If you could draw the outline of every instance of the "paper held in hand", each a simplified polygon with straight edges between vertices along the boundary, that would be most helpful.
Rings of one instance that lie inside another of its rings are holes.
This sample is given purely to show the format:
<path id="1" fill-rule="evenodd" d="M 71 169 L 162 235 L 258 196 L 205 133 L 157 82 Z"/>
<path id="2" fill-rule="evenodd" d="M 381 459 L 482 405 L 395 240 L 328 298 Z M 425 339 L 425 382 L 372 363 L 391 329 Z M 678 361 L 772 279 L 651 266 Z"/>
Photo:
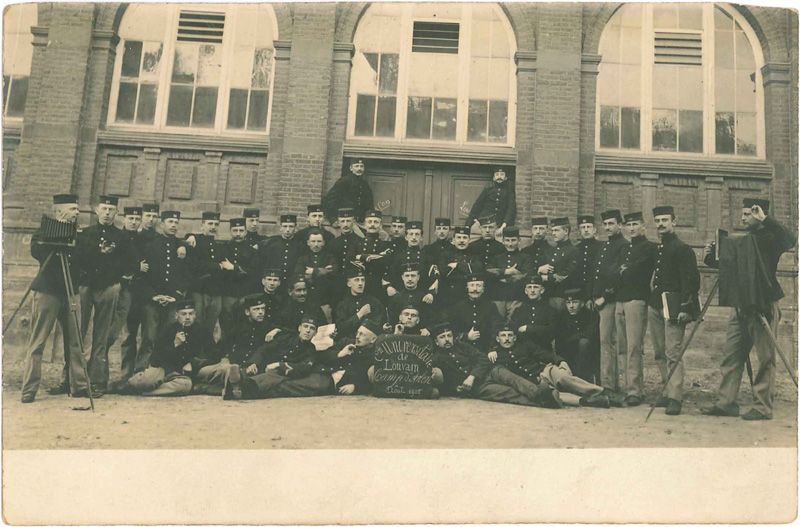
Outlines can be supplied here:
<path id="1" fill-rule="evenodd" d="M 319 327 L 315 336 L 311 341 L 314 345 L 317 351 L 325 350 L 333 346 L 334 342 L 332 336 L 335 330 L 335 324 L 327 324 Z"/>

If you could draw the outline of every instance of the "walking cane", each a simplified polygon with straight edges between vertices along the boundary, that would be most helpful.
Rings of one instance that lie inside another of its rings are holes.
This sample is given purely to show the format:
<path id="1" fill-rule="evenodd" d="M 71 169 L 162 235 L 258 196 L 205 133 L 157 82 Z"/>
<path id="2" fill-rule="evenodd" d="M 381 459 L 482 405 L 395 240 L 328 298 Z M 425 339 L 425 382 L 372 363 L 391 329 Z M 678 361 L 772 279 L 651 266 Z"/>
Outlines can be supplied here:
<path id="1" fill-rule="evenodd" d="M 38 276 L 42 274 L 43 271 L 48 264 L 54 252 L 50 252 L 42 264 L 35 278 L 29 285 L 18 306 L 10 317 L 8 321 L 2 331 L 3 337 L 11 325 L 14 319 L 24 304 L 26 300 L 32 289 L 32 287 Z"/>
<path id="2" fill-rule="evenodd" d="M 711 302 L 719 287 L 719 278 L 717 278 L 694 326 L 688 337 L 684 342 L 677 359 L 670 370 L 667 378 L 662 389 L 661 394 L 664 395 L 667 387 L 690 343 L 692 339 L 704 318 L 704 316 L 710 306 Z M 645 421 L 646 423 L 656 407 L 657 400 L 652 403 L 650 410 L 647 415 Z"/>
<path id="3" fill-rule="evenodd" d="M 787 370 L 792 380 L 796 387 L 798 386 L 798 380 L 793 371 L 785 355 L 779 346 L 775 337 L 764 315 L 759 312 L 759 316 L 763 326 L 773 345 L 781 359 Z"/>

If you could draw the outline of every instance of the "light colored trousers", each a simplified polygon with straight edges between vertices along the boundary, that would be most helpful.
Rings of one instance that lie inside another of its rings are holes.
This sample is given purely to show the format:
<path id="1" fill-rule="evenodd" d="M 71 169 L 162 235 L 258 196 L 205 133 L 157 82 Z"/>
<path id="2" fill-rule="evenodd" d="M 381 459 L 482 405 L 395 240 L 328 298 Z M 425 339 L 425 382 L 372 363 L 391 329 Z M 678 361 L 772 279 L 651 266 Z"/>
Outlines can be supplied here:
<path id="1" fill-rule="evenodd" d="M 776 363 L 776 352 L 758 315 L 754 313 L 746 313 L 742 310 L 731 309 L 721 367 L 722 379 L 717 406 L 730 411 L 735 407 L 741 382 L 745 361 L 754 345 L 758 361 L 758 371 L 754 380 L 755 399 L 753 408 L 766 416 L 772 417 Z M 780 311 L 776 301 L 770 308 L 769 324 L 776 339 Z"/>
<path id="2" fill-rule="evenodd" d="M 682 347 L 685 332 L 686 324 L 664 319 L 662 310 L 648 305 L 648 326 L 650 330 L 651 341 L 654 348 L 655 360 L 661 376 L 662 384 L 666 383 L 669 370 L 675 365 Z M 684 365 L 682 359 L 677 365 L 675 372 L 667 385 L 667 397 L 682 402 L 684 373 Z"/>
<path id="3" fill-rule="evenodd" d="M 612 390 L 617 390 L 619 386 L 619 373 L 626 370 L 626 348 L 621 346 L 617 337 L 616 302 L 606 302 L 599 311 L 600 358 L 601 366 L 601 383 L 603 387 Z"/>
<path id="4" fill-rule="evenodd" d="M 588 382 L 572 374 L 571 370 L 567 367 L 558 366 L 551 363 L 547 365 L 539 375 L 539 381 L 561 392 L 569 393 L 583 397 L 590 397 L 594 395 L 602 394 L 603 388 Z"/>
<path id="5" fill-rule="evenodd" d="M 187 395 L 191 392 L 192 382 L 188 376 L 172 373 L 166 375 L 164 369 L 159 367 L 148 367 L 147 369 L 132 376 L 128 381 L 131 386 L 133 386 L 140 395 L 149 396 L 182 396 Z"/>
<path id="6" fill-rule="evenodd" d="M 33 301 L 33 314 L 31 322 L 31 335 L 27 346 L 22 389 L 22 395 L 35 395 L 41 380 L 41 370 L 42 354 L 48 338 L 54 326 L 58 323 L 63 333 L 66 380 L 69 384 L 71 394 L 86 389 L 87 383 L 80 357 L 81 349 L 66 297 L 60 297 L 40 292 L 34 290 Z M 80 298 L 75 294 L 72 299 L 77 311 L 77 315 L 80 320 Z"/>
<path id="7" fill-rule="evenodd" d="M 106 387 L 109 377 L 108 356 L 108 343 L 111 326 L 116 312 L 121 285 L 117 283 L 105 288 L 80 287 L 81 307 L 81 331 L 84 338 L 87 334 L 90 318 L 93 323 L 91 349 L 88 368 L 91 384 Z"/>
<path id="8" fill-rule="evenodd" d="M 627 363 L 625 369 L 627 395 L 642 398 L 644 393 L 643 376 L 643 348 L 645 335 L 647 327 L 647 303 L 643 300 L 632 300 L 625 302 L 616 302 L 616 334 L 618 350 L 627 350 Z"/>

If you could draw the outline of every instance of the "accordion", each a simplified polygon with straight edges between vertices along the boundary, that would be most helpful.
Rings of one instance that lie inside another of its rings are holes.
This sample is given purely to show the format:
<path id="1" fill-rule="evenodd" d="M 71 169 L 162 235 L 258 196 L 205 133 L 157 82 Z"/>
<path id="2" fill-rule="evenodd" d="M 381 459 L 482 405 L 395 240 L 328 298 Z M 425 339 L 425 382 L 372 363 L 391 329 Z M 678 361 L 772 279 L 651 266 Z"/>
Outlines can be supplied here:
<path id="1" fill-rule="evenodd" d="M 41 223 L 38 234 L 38 242 L 42 244 L 65 245 L 74 246 L 77 234 L 77 222 L 64 222 L 42 215 Z"/>

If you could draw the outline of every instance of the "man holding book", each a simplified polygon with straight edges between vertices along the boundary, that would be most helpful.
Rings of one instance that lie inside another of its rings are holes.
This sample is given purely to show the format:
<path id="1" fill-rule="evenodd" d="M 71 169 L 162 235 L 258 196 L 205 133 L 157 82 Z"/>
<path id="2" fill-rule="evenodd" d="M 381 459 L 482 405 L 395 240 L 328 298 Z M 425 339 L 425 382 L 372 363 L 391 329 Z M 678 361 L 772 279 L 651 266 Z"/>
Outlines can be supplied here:
<path id="1" fill-rule="evenodd" d="M 675 365 L 681 350 L 687 323 L 698 318 L 700 310 L 698 296 L 700 284 L 700 276 L 694 251 L 675 234 L 676 220 L 673 206 L 658 206 L 653 209 L 654 220 L 660 239 L 657 251 L 648 310 L 648 323 L 656 361 L 663 382 L 667 381 L 669 370 Z M 683 389 L 683 362 L 679 361 L 675 371 L 667 386 L 667 396 L 659 398 L 656 405 L 660 407 L 666 407 L 665 414 L 678 416 L 681 412 Z"/>

